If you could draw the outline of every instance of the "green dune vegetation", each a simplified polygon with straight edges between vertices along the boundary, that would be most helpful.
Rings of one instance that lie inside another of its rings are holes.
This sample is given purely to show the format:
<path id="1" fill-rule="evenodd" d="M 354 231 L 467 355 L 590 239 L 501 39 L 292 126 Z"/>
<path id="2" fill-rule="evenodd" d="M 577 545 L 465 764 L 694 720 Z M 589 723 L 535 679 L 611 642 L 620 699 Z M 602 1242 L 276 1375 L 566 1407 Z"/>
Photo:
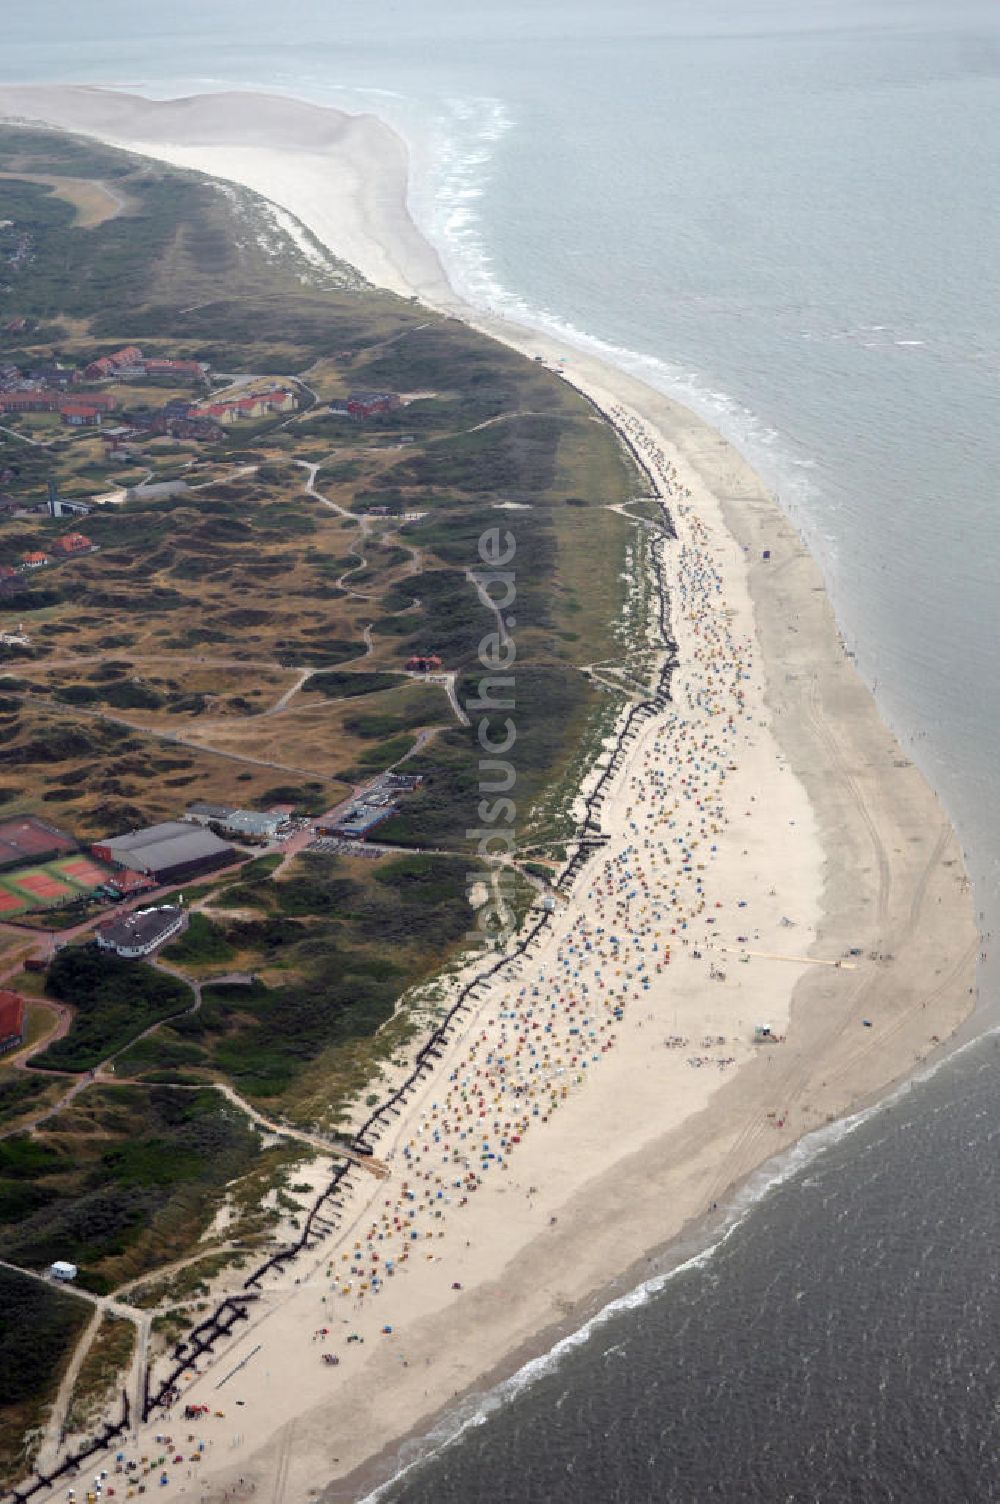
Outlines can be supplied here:
<path id="1" fill-rule="evenodd" d="M 434 1014 L 432 975 L 468 943 L 471 889 L 491 876 L 475 851 L 481 746 L 465 706 L 479 694 L 481 643 L 497 630 L 496 611 L 477 586 L 483 534 L 509 541 L 516 594 L 513 683 L 516 855 L 536 882 L 570 832 L 570 785 L 625 696 L 589 667 L 633 655 L 641 636 L 629 590 L 644 545 L 641 526 L 618 510 L 645 487 L 612 429 L 556 374 L 446 317 L 369 286 L 349 266 L 308 261 L 253 195 L 119 152 L 31 128 L 1 127 L 5 225 L 0 230 L 0 406 L 14 391 L 43 397 L 0 412 L 0 625 L 12 638 L 0 668 L 0 797 L 4 814 L 36 813 L 86 842 L 179 814 L 194 800 L 321 814 L 382 769 L 422 776 L 378 834 L 397 850 L 377 856 L 321 850 L 263 857 L 183 889 L 191 923 L 155 963 L 115 960 L 74 930 L 43 979 L 20 979 L 70 1009 L 69 1029 L 16 1075 L 0 1063 L 0 1257 L 34 1271 L 58 1257 L 77 1263 L 86 1289 L 120 1292 L 199 1246 L 222 1267 L 285 1235 L 300 1206 L 288 1189 L 296 1164 L 314 1153 L 303 1140 L 266 1138 L 251 1112 L 332 1139 L 378 1088 L 378 1072 Z M 40 1422 L 88 1308 L 32 1279 L 0 1272 L 8 1294 L 0 1420 L 0 1473 L 16 1474 L 24 1432 Z M 127 1356 L 129 1335 L 110 1323 L 78 1381 L 80 1414 Z M 387 410 L 349 418 L 331 408 L 358 391 L 391 393 Z M 153 1326 L 164 1341 L 188 1320 L 164 1293 Z M 87 213 L 87 186 L 114 187 L 120 212 Z M 55 398 L 69 393 L 75 406 L 105 400 L 96 417 L 70 423 Z M 142 352 L 138 368 L 94 364 L 126 348 Z M 61 920 L 67 927 L 100 912 L 83 900 Z M 51 516 L 48 494 L 88 511 Z M 226 413 L 226 399 L 282 399 Z M 440 660 L 430 675 L 406 667 L 411 658 Z M 522 873 L 515 908 L 535 893 Z"/>

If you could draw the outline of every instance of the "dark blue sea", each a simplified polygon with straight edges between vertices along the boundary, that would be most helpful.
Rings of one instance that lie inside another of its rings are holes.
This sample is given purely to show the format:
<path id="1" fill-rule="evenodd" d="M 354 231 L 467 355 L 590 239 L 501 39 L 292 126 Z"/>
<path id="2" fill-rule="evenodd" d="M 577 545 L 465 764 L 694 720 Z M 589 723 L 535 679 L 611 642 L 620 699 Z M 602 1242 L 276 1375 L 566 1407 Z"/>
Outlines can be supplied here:
<path id="1" fill-rule="evenodd" d="M 960 1055 L 925 1083 L 910 1089 L 760 1200 L 724 1242 L 651 1290 L 637 1291 L 537 1369 L 529 1383 L 516 1379 L 451 1422 L 464 1427 L 449 1445 L 443 1426 L 431 1461 L 416 1462 L 378 1497 L 394 1504 L 693 1504 L 962 1504 L 1000 1499 L 1000 1266 L 1000 1201 L 995 1190 L 1000 1141 L 997 1102 L 1000 1039 Z"/>
<path id="2" fill-rule="evenodd" d="M 412 208 L 463 293 L 482 306 L 567 332 L 694 406 L 737 443 L 771 483 L 822 564 L 843 631 L 888 720 L 950 809 L 966 852 L 989 956 L 981 972 L 980 1040 L 849 1133 L 818 1142 L 813 1157 L 759 1198 L 723 1242 L 656 1289 L 643 1290 L 531 1373 L 448 1420 L 428 1445 L 437 1453 L 390 1487 L 393 1501 L 606 1501 L 968 1504 L 1000 1497 L 1000 1296 L 998 1292 L 1000 1052 L 994 1036 L 1000 983 L 992 949 L 1000 898 L 1000 0 L 416 0 L 210 0 L 4 3 L 0 3 L 0 78 L 122 83 L 156 95 L 228 87 L 261 87 L 382 114 L 408 138 L 413 158 Z"/>

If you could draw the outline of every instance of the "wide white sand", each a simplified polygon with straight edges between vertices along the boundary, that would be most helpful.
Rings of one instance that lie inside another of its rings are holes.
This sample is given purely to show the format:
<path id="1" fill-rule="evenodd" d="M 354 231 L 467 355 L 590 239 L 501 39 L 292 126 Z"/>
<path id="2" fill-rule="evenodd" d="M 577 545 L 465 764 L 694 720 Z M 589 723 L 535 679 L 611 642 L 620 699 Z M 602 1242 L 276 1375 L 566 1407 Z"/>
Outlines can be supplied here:
<path id="1" fill-rule="evenodd" d="M 962 858 L 947 820 L 920 773 L 905 759 L 843 651 L 820 576 L 799 538 L 743 458 L 701 420 L 651 388 L 550 338 L 460 309 L 471 322 L 528 353 L 566 361 L 566 375 L 626 428 L 670 499 L 679 538 L 666 547 L 672 625 L 680 652 L 671 705 L 646 724 L 625 758 L 601 813 L 609 844 L 592 858 L 546 934 L 513 971 L 492 982 L 377 1151 L 392 1168 L 386 1182 L 356 1172 L 339 1233 L 270 1283 L 249 1328 L 194 1379 L 189 1397 L 226 1411 L 201 1425 L 206 1460 L 172 1469 L 167 1495 L 242 1496 L 246 1479 L 275 1499 L 298 1500 L 335 1479 L 326 1497 L 351 1500 L 387 1465 L 401 1437 L 424 1428 L 444 1405 L 506 1371 L 650 1267 L 651 1254 L 703 1221 L 763 1161 L 879 1094 L 928 1056 L 970 1011 L 977 939 Z M 380 122 L 283 100 L 236 95 L 158 104 L 92 90 L 0 90 L 0 113 L 46 120 L 265 192 L 375 282 L 459 312 L 438 262 L 406 214 L 406 149 Z M 143 1431 L 139 1450 L 154 1454 L 153 1430 L 190 1431 L 176 1416 Z M 787 1036 L 784 1043 L 754 1049 L 755 1023 Z M 259 1352 L 220 1392 L 218 1382 L 259 1344 Z"/>

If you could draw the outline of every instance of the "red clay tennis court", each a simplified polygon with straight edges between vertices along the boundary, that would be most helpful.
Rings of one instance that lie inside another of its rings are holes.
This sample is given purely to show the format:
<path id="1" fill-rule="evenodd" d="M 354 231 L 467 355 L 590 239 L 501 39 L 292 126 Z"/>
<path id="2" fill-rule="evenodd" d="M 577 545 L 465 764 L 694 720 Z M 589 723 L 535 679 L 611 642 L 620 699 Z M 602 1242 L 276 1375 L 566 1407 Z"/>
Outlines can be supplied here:
<path id="1" fill-rule="evenodd" d="M 16 875 L 13 881 L 15 886 L 35 897 L 46 900 L 57 899 L 69 895 L 74 891 L 71 885 L 56 878 L 49 873 L 38 870 Z"/>
<path id="2" fill-rule="evenodd" d="M 78 899 L 86 899 L 94 889 L 100 887 L 108 878 L 108 871 L 85 855 L 77 853 L 46 863 L 0 873 L 0 915 L 12 916 L 19 911 L 44 909 Z"/>
<path id="3" fill-rule="evenodd" d="M 35 816 L 22 816 L 0 821 L 0 865 L 8 865 L 19 860 L 25 861 L 36 860 L 72 853 L 75 843 L 69 835 Z"/>
<path id="4" fill-rule="evenodd" d="M 51 864 L 49 871 L 68 878 L 74 883 L 89 888 L 100 886 L 107 878 L 107 872 L 88 859 L 82 857 L 67 859 Z"/>

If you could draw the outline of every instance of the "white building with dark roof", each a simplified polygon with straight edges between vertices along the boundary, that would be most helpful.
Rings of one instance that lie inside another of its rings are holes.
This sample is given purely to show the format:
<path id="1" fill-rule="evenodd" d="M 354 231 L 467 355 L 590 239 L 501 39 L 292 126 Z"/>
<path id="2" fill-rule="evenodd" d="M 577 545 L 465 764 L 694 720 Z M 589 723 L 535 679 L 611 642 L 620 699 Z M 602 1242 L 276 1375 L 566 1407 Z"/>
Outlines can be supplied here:
<path id="1" fill-rule="evenodd" d="M 97 945 L 102 949 L 112 951 L 123 959 L 137 959 L 148 955 L 183 929 L 186 923 L 186 912 L 178 906 L 161 906 L 119 915 L 99 925 L 95 935 Z"/>

